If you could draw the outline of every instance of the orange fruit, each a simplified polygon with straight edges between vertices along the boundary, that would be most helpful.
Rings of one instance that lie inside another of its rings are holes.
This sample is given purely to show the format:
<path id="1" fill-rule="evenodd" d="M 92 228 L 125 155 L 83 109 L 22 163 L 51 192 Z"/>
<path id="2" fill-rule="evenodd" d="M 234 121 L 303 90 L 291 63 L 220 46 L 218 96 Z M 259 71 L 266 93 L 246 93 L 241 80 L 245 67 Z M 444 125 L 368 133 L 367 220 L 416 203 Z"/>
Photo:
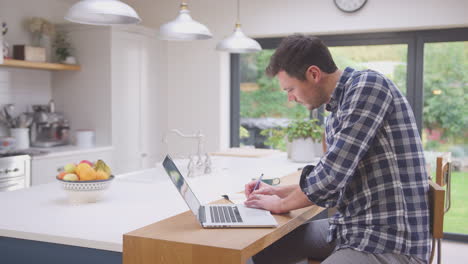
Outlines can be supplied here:
<path id="1" fill-rule="evenodd" d="M 81 182 L 82 181 L 87 181 L 96 180 L 96 172 L 89 164 L 85 163 L 81 163 L 76 167 L 75 172 L 79 177 Z"/>
<path id="2" fill-rule="evenodd" d="M 104 180 L 109 179 L 109 174 L 107 172 L 100 170 L 99 169 L 96 173 L 96 180 Z"/>

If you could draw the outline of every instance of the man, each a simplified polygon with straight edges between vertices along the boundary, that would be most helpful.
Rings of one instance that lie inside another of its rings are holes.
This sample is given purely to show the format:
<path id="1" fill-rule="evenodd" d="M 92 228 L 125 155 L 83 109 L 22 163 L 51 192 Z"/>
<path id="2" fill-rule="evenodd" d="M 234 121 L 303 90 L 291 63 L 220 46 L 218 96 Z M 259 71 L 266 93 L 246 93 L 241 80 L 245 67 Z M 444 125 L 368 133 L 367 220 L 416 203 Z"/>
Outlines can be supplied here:
<path id="1" fill-rule="evenodd" d="M 372 70 L 359 71 L 349 68 L 338 70 L 328 49 L 319 38 L 300 35 L 293 35 L 284 39 L 272 57 L 266 71 L 269 76 L 276 76 L 282 89 L 288 93 L 288 98 L 304 105 L 310 110 L 325 105 L 330 114 L 326 122 L 326 141 L 328 149 L 316 166 L 304 167 L 299 185 L 275 187 L 263 183 L 253 192 L 255 181 L 246 185 L 245 192 L 248 198 L 245 204 L 250 207 L 266 209 L 274 213 L 282 213 L 314 204 L 328 208 L 336 207 L 337 212 L 331 219 L 308 222 L 252 258 L 255 263 L 293 263 L 307 257 L 324 260 L 322 264 L 361 263 L 427 263 L 430 249 L 429 214 L 427 195 L 428 185 L 422 146 L 412 110 L 408 102 L 392 81 L 381 74 Z"/>

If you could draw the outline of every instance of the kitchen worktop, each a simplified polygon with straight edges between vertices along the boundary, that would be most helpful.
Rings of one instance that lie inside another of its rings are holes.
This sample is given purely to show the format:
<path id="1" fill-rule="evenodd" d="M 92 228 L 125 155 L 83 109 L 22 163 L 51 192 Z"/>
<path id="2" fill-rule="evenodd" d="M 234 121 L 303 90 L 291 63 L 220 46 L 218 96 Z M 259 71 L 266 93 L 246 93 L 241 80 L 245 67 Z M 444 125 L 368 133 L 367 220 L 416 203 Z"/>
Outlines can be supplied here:
<path id="1" fill-rule="evenodd" d="M 57 182 L 35 186 L 30 188 L 11 192 L 0 193 L 0 200 L 5 202 L 0 203 L 0 211 L 3 215 L 0 219 L 0 236 L 91 248 L 120 252 L 122 251 L 122 238 L 123 234 L 188 210 L 188 208 L 159 163 L 155 168 L 126 174 L 116 175 L 115 179 L 101 201 L 94 203 L 73 205 L 69 203 L 65 193 Z M 305 165 L 288 161 L 285 153 L 279 153 L 267 157 L 259 158 L 213 157 L 213 173 L 188 179 L 193 190 L 202 203 L 219 199 L 221 195 L 241 191 L 250 179 L 264 173 L 266 178 L 286 176 Z M 185 176 L 187 160 L 174 160 Z"/>

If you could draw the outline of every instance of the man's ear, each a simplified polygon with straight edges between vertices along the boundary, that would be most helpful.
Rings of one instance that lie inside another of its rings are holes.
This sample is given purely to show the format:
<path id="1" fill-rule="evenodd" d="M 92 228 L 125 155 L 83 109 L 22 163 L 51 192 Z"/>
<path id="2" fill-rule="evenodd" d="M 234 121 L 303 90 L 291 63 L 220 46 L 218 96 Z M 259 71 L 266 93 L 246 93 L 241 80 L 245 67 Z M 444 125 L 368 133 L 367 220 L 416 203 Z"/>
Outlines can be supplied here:
<path id="1" fill-rule="evenodd" d="M 308 81 L 313 81 L 311 82 L 317 83 L 319 82 L 322 76 L 320 68 L 314 65 L 312 65 L 308 67 L 306 71 L 305 76 Z"/>

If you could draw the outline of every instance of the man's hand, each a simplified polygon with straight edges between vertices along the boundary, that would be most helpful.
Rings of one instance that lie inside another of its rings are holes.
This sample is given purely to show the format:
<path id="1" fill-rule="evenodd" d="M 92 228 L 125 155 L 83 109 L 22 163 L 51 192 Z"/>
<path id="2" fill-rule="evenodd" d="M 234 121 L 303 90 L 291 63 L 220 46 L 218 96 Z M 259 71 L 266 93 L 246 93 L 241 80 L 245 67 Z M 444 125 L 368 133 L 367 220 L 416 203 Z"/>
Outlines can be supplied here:
<path id="1" fill-rule="evenodd" d="M 245 194 L 248 199 L 252 193 L 259 194 L 272 195 L 276 194 L 276 188 L 263 182 L 260 182 L 260 183 L 257 190 L 254 191 L 253 188 L 254 189 L 258 181 L 259 180 L 254 180 L 256 181 L 252 181 L 245 185 Z"/>
<path id="2" fill-rule="evenodd" d="M 278 214 L 287 212 L 288 211 L 283 211 L 282 206 L 282 200 L 279 196 L 275 195 L 272 195 L 258 194 L 255 192 L 253 193 L 252 193 L 244 203 L 247 207 L 256 208 L 267 210 L 275 214 Z"/>
<path id="3" fill-rule="evenodd" d="M 285 213 L 297 209 L 312 205 L 313 204 L 303 192 L 298 185 L 294 185 L 281 187 L 273 187 L 267 184 L 262 185 L 258 190 L 252 192 L 256 182 L 256 181 L 246 184 L 246 189 L 245 191 L 247 198 L 244 204 L 248 207 L 264 209 L 276 214 Z"/>

